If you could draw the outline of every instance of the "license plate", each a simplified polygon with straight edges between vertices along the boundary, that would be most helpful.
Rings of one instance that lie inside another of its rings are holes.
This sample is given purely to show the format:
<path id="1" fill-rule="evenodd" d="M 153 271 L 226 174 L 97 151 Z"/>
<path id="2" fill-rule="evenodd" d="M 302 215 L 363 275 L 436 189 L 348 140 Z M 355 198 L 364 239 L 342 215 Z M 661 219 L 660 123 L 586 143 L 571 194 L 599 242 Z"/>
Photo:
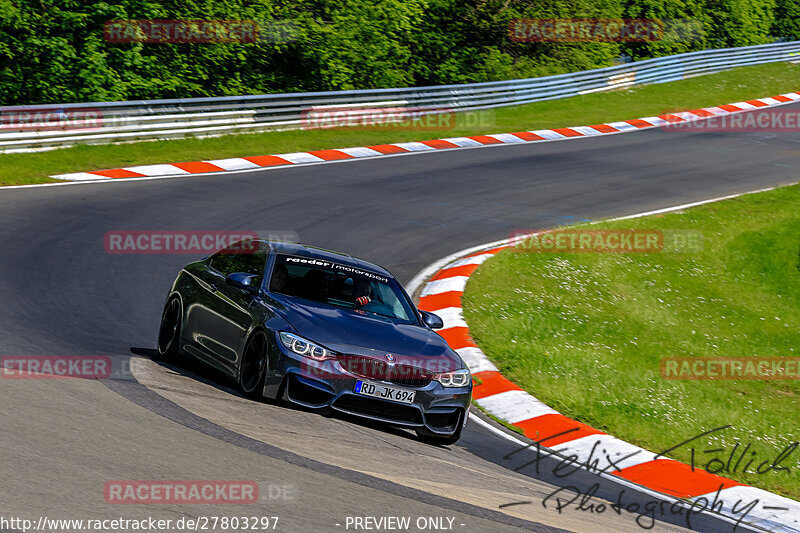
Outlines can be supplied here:
<path id="1" fill-rule="evenodd" d="M 374 383 L 357 380 L 354 391 L 358 394 L 408 404 L 414 403 L 415 391 L 386 386 Z"/>

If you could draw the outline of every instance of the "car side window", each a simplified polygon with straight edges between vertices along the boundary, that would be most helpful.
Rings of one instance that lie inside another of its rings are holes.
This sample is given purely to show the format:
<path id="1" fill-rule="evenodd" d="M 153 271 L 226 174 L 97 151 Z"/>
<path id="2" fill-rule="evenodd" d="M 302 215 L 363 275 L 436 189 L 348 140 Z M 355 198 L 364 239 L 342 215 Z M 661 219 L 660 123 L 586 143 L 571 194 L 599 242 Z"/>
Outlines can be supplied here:
<path id="1" fill-rule="evenodd" d="M 225 276 L 235 272 L 241 272 L 258 276 L 259 284 L 263 276 L 266 260 L 266 249 L 263 243 L 250 243 L 244 241 L 234 244 L 218 252 L 211 257 L 209 261 L 209 266 L 220 273 Z"/>

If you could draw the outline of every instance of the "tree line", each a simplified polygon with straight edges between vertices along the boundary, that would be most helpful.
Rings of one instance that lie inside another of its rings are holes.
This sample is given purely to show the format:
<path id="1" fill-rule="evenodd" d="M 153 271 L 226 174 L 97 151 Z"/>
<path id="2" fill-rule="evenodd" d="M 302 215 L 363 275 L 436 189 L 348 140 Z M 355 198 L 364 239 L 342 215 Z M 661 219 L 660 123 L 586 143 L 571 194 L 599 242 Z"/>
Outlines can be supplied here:
<path id="1" fill-rule="evenodd" d="M 624 55 L 634 60 L 704 49 L 750 45 L 800 38 L 800 0 L 497 0 L 167 0 L 159 3 L 147 0 L 0 0 L 0 105 L 242 95 L 281 92 L 340 90 L 466 83 L 533 77 L 608 66 Z M 697 31 L 689 37 L 627 42 L 570 42 L 512 38 L 515 20 L 576 19 L 644 19 L 690 22 Z M 209 38 L 193 25 L 199 21 L 218 21 L 216 37 Z M 171 31 L 178 34 L 177 43 L 158 40 Z"/>

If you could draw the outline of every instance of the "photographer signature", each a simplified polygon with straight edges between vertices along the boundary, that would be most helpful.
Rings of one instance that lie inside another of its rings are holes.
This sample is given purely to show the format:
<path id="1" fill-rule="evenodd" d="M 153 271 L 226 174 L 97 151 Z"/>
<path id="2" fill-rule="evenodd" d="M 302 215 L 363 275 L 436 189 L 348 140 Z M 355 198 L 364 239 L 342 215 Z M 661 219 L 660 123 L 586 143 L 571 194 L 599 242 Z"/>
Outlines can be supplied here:
<path id="1" fill-rule="evenodd" d="M 691 500 L 679 499 L 672 502 L 658 499 L 631 501 L 627 498 L 625 489 L 619 489 L 614 502 L 598 500 L 596 494 L 602 485 L 598 482 L 583 490 L 573 485 L 558 487 L 541 501 L 544 508 L 554 508 L 559 514 L 571 507 L 579 511 L 595 514 L 614 512 L 620 515 L 625 512 L 635 516 L 636 523 L 643 529 L 654 528 L 658 516 L 681 516 L 687 527 L 692 528 L 692 517 L 704 512 L 721 513 L 724 509 L 728 511 L 727 516 L 736 520 L 733 526 L 733 532 L 760 502 L 758 498 L 749 501 L 741 500 L 727 502 L 719 496 L 725 485 L 721 483 L 711 500 L 702 495 Z M 577 454 L 563 456 L 551 449 L 542 448 L 548 442 L 580 429 L 576 427 L 540 439 L 506 454 L 503 459 L 507 460 L 526 449 L 534 452 L 534 458 L 514 468 L 517 472 L 529 467 L 534 467 L 536 474 L 540 474 L 543 460 L 549 458 L 557 462 L 548 471 L 557 478 L 564 479 L 581 470 L 600 476 L 621 471 L 626 461 L 641 453 L 648 453 L 641 449 L 614 458 L 604 449 L 600 450 L 601 440 L 597 440 L 582 461 Z M 745 473 L 762 475 L 770 472 L 790 474 L 791 469 L 786 463 L 800 444 L 793 441 L 771 459 L 760 460 L 756 452 L 751 450 L 751 444 L 743 445 L 738 441 L 729 449 L 719 447 L 697 448 L 693 443 L 690 449 L 691 458 L 690 467 L 695 472 L 697 456 L 703 453 L 711 458 L 701 462 L 703 470 L 711 474 L 728 473 Z M 703 437 L 733 427 L 728 425 L 700 433 L 655 455 L 654 460 L 692 443 Z M 532 500 L 500 504 L 500 508 L 532 504 Z M 789 508 L 761 505 L 764 510 L 785 511 Z"/>

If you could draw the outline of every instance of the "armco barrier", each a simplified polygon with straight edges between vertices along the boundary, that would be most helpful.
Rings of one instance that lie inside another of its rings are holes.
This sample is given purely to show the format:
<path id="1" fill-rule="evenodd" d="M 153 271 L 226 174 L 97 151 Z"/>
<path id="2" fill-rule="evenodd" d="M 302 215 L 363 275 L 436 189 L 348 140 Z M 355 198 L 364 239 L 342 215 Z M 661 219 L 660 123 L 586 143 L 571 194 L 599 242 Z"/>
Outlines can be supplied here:
<path id="1" fill-rule="evenodd" d="M 354 113 L 361 107 L 373 113 L 375 108 L 404 106 L 418 111 L 475 110 L 522 104 L 638 85 L 667 82 L 720 71 L 735 67 L 800 59 L 800 41 L 736 48 L 707 50 L 657 58 L 610 67 L 547 77 L 472 84 L 325 92 L 273 94 L 230 97 L 17 106 L 0 107 L 0 118 L 27 113 L 69 114 L 71 110 L 93 109 L 102 117 L 93 124 L 70 123 L 64 130 L 51 127 L 13 129 L 7 122 L 0 123 L 0 152 L 36 151 L 81 144 L 163 139 L 190 136 L 210 136 L 228 133 L 300 128 L 304 111 L 329 107 L 352 108 Z"/>

